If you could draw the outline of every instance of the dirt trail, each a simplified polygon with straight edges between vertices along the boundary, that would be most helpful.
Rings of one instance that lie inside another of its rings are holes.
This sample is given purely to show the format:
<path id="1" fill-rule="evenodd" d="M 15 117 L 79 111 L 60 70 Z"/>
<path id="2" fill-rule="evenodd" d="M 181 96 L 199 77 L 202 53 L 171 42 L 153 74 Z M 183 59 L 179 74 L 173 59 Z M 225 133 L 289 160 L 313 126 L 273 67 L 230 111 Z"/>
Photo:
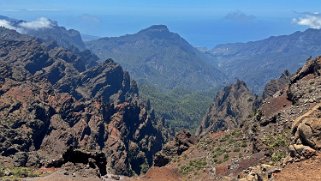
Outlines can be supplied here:
<path id="1" fill-rule="evenodd" d="M 177 169 L 172 168 L 168 167 L 153 167 L 146 173 L 147 174 L 138 178 L 130 179 L 133 181 L 180 181 L 182 180 L 177 170 Z"/>
<path id="2" fill-rule="evenodd" d="M 276 174 L 275 175 L 275 180 L 278 181 L 321 181 L 321 156 L 320 154 L 314 158 L 300 162 L 298 162 L 291 164 L 287 165 L 280 173 Z"/>

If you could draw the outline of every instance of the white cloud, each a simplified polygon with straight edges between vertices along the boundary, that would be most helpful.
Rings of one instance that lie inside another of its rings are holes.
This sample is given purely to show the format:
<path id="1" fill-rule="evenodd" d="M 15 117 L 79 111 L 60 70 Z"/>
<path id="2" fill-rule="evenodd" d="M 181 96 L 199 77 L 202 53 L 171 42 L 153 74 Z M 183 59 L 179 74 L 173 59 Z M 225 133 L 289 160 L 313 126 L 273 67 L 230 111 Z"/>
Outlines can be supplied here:
<path id="1" fill-rule="evenodd" d="M 49 19 L 42 17 L 40 18 L 39 18 L 33 21 L 19 23 L 19 25 L 18 26 L 28 30 L 36 30 L 50 28 L 54 25 L 53 24 Z"/>
<path id="2" fill-rule="evenodd" d="M 12 25 L 11 24 L 9 21 L 2 19 L 0 19 L 0 27 L 3 27 L 8 29 L 17 30 L 17 28 Z"/>
<path id="3" fill-rule="evenodd" d="M 315 13 L 304 13 L 304 16 L 302 17 L 297 18 L 293 18 L 293 23 L 304 26 L 308 26 L 308 27 L 316 29 L 320 29 L 321 27 L 321 14 L 317 12 L 313 12 Z"/>

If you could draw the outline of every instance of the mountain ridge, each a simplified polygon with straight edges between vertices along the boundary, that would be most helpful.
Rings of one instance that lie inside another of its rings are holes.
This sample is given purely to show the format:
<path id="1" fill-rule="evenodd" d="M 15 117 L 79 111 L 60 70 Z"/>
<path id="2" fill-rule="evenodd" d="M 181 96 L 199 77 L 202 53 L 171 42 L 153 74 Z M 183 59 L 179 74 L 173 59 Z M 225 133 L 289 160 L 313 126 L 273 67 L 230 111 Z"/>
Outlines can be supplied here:
<path id="1" fill-rule="evenodd" d="M 164 128 L 161 123 L 155 117 L 154 109 L 140 98 L 136 82 L 130 79 L 129 74 L 123 70 L 121 66 L 110 59 L 100 63 L 89 57 L 94 55 L 88 53 L 84 56 L 50 43 L 43 42 L 27 35 L 22 35 L 13 30 L 0 28 L 0 125 L 3 129 L 0 134 L 0 165 L 7 167 L 25 167 L 38 168 L 43 167 L 66 168 L 71 172 L 76 172 L 81 175 L 102 176 L 111 173 L 128 176 L 142 173 L 152 165 L 154 155 L 161 148 L 165 138 L 160 130 Z"/>
<path id="2" fill-rule="evenodd" d="M 321 40 L 321 31 L 316 29 L 308 29 L 304 31 L 298 31 L 289 35 L 272 36 L 266 39 L 256 41 L 252 41 L 244 43 L 231 43 L 218 45 L 211 50 L 206 52 L 212 56 L 213 63 L 218 65 L 219 68 L 226 74 L 230 75 L 230 79 L 236 77 L 245 81 L 254 92 L 262 92 L 265 84 L 271 79 L 277 78 L 285 69 L 293 72 L 305 63 L 303 62 L 310 57 L 317 56 L 321 51 L 321 47 L 319 43 Z M 247 71 L 252 69 L 256 71 Z"/>
<path id="3" fill-rule="evenodd" d="M 71 29 L 67 29 L 63 26 L 59 26 L 57 22 L 43 17 L 37 19 L 33 21 L 29 21 L 19 20 L 11 18 L 4 16 L 0 16 L 0 20 L 5 21 L 6 25 L 5 26 L 9 29 L 13 29 L 21 33 L 26 34 L 41 39 L 46 42 L 50 41 L 54 41 L 59 45 L 65 48 L 70 49 L 77 49 L 80 51 L 84 51 L 86 48 L 84 43 L 80 34 L 77 30 Z"/>
<path id="4" fill-rule="evenodd" d="M 192 89 L 196 88 L 193 84 L 197 84 L 197 88 L 199 89 L 211 87 L 215 87 L 220 84 L 220 80 L 224 79 L 224 75 L 214 67 L 212 68 L 208 63 L 205 56 L 202 55 L 198 50 L 193 47 L 185 40 L 176 33 L 171 33 L 166 25 L 155 25 L 142 30 L 135 34 L 120 36 L 121 37 L 102 38 L 95 41 L 87 42 L 87 47 L 101 58 L 105 58 L 109 57 L 114 59 L 128 70 L 139 83 L 146 81 L 160 89 L 172 89 L 176 87 L 182 87 Z"/>

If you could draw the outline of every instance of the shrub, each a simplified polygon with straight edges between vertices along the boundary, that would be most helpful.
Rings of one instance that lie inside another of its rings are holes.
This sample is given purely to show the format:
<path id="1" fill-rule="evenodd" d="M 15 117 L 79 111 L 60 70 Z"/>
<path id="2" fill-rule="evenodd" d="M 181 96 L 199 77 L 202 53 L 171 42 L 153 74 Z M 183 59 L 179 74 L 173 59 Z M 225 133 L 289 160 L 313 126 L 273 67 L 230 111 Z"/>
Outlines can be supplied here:
<path id="1" fill-rule="evenodd" d="M 288 142 L 286 136 L 283 134 L 279 134 L 274 136 L 273 135 L 269 135 L 263 139 L 263 143 L 269 147 L 271 151 L 272 150 L 275 149 L 273 148 L 284 147 L 288 145 Z"/>
<path id="2" fill-rule="evenodd" d="M 242 134 L 243 133 L 239 130 L 235 130 L 237 131 L 232 132 L 232 135 L 235 137 L 240 137 Z"/>
<path id="3" fill-rule="evenodd" d="M 240 152 L 240 148 L 236 147 L 237 148 L 234 148 L 233 152 Z"/>
<path id="4" fill-rule="evenodd" d="M 282 151 L 276 151 L 278 152 L 274 152 L 272 155 L 271 160 L 274 162 L 278 162 L 282 160 L 286 155 L 286 153 Z"/>
<path id="5" fill-rule="evenodd" d="M 148 171 L 149 167 L 150 166 L 146 163 L 143 164 L 139 167 L 141 167 L 141 171 L 142 173 L 146 173 Z"/>
<path id="6" fill-rule="evenodd" d="M 3 177 L 4 175 L 4 169 L 0 167 L 0 177 Z"/>
<path id="7" fill-rule="evenodd" d="M 229 155 L 227 154 L 225 154 L 224 157 L 223 162 L 227 161 L 229 159 Z"/>
<path id="8" fill-rule="evenodd" d="M 241 145 L 243 148 L 247 147 L 247 145 L 246 141 L 243 141 Z"/>
<path id="9" fill-rule="evenodd" d="M 207 165 L 206 161 L 204 160 L 206 159 L 200 159 L 196 160 L 193 160 L 188 163 L 188 164 L 183 166 L 179 169 L 182 174 L 185 175 L 186 175 L 193 171 L 198 171 L 206 167 Z"/>

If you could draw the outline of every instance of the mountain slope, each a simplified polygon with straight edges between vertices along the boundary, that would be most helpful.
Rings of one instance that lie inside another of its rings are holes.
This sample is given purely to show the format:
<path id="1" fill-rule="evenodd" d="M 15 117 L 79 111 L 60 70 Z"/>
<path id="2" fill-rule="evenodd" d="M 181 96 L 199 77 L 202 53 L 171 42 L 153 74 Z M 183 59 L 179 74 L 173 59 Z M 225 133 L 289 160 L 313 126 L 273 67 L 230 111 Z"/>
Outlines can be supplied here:
<path id="1" fill-rule="evenodd" d="M 207 52 L 212 55 L 215 63 L 217 63 L 221 70 L 232 78 L 236 77 L 246 82 L 253 91 L 262 91 L 265 84 L 271 79 L 277 78 L 283 71 L 287 69 L 291 72 L 293 72 L 305 63 L 304 62 L 310 57 L 318 55 L 321 51 L 321 30 L 309 29 L 303 32 L 296 32 L 290 35 L 278 36 L 274 36 L 267 39 L 245 43 L 235 43 L 219 45 Z"/>
<path id="2" fill-rule="evenodd" d="M 138 95 L 138 89 L 135 81 L 131 81 L 128 73 L 123 71 L 120 65 L 108 60 L 102 63 L 92 62 L 91 53 L 83 56 L 54 45 L 43 43 L 29 36 L 19 34 L 12 30 L 0 28 L 0 126 L 1 130 L 0 137 L 0 167 L 64 167 L 68 170 L 82 174 L 86 174 L 99 176 L 108 173 L 127 175 L 140 174 L 151 166 L 154 154 L 161 149 L 163 140 L 162 134 L 157 127 L 154 113 L 148 104 L 142 101 Z"/>
<path id="3" fill-rule="evenodd" d="M 318 180 L 321 176 L 319 171 L 321 144 L 321 118 L 321 57 L 308 60 L 295 74 L 289 75 L 287 71 L 277 80 L 272 80 L 266 87 L 265 97 L 256 108 L 255 114 L 249 114 L 250 111 L 238 110 L 248 107 L 247 97 L 252 97 L 243 82 L 239 81 L 235 84 L 227 87 L 218 94 L 213 105 L 210 109 L 210 113 L 221 113 L 212 117 L 210 124 L 203 124 L 205 120 L 201 121 L 201 126 L 209 127 L 220 118 L 221 122 L 228 123 L 232 121 L 236 123 L 224 131 L 214 130 L 204 131 L 195 142 L 186 134 L 186 136 L 178 135 L 180 139 L 176 139 L 166 144 L 163 149 L 156 157 L 155 164 L 166 165 L 161 168 L 150 170 L 151 180 L 159 178 L 166 178 L 166 174 L 162 175 L 162 170 L 168 170 L 178 174 L 179 179 L 184 180 L 263 180 Z M 240 112 L 245 116 L 237 116 Z M 158 175 L 152 175 L 152 173 L 161 173 Z M 304 171 L 313 175 L 306 175 Z"/>
<path id="4" fill-rule="evenodd" d="M 55 41 L 58 45 L 68 49 L 72 49 L 76 48 L 81 51 L 86 50 L 85 45 L 83 41 L 79 32 L 73 29 L 68 30 L 64 27 L 58 25 L 58 23 L 49 19 L 42 17 L 32 21 L 17 20 L 15 19 L 3 16 L 0 16 L 0 21 L 2 22 L 2 26 L 9 29 L 13 29 L 21 33 L 30 35 L 37 38 L 41 39 L 45 41 Z"/>
<path id="5" fill-rule="evenodd" d="M 170 32 L 166 26 L 162 25 L 154 25 L 135 34 L 112 38 L 102 38 L 98 40 L 88 42 L 86 45 L 91 50 L 98 56 L 103 59 L 108 58 L 113 58 L 119 63 L 140 83 L 147 83 L 154 86 L 159 89 L 166 89 L 181 88 L 197 90 L 205 90 L 211 87 L 217 87 L 224 79 L 224 75 L 213 66 L 209 65 L 206 57 L 177 34 Z"/>

